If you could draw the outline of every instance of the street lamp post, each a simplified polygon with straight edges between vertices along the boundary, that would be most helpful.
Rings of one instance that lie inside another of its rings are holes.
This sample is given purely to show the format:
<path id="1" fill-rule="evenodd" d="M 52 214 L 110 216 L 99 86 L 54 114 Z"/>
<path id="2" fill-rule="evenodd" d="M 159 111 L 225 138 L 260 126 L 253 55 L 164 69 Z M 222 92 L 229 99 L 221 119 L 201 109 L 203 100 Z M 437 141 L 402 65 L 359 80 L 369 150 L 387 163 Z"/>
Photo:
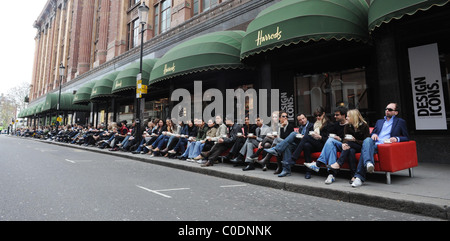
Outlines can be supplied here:
<path id="1" fill-rule="evenodd" d="M 149 9 L 144 0 L 140 6 L 139 5 L 138 11 L 139 19 L 141 26 L 141 32 L 140 65 L 140 71 L 137 77 L 136 94 L 137 101 L 136 99 L 136 123 L 135 127 L 136 129 L 136 133 L 137 143 L 140 143 L 142 135 L 141 134 L 141 103 L 145 103 L 145 98 L 142 97 L 142 94 L 146 94 L 147 86 L 143 85 L 142 81 L 143 65 L 143 57 L 144 41 L 144 37 L 145 27 L 148 17 Z"/>
<path id="2" fill-rule="evenodd" d="M 61 100 L 61 95 L 62 81 L 65 74 L 65 68 L 62 62 L 61 63 L 59 67 L 59 75 L 60 79 L 59 88 L 58 102 L 57 107 L 57 128 L 58 130 L 59 122 L 58 120 L 59 116 Z"/>

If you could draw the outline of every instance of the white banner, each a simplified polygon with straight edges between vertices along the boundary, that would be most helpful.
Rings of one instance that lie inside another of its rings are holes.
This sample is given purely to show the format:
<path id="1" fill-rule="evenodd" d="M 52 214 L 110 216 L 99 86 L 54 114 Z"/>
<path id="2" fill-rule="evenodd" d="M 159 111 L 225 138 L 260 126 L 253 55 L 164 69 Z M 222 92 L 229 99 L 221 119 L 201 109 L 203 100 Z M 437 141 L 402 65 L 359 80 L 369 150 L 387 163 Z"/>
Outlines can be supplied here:
<path id="1" fill-rule="evenodd" d="M 414 105 L 416 129 L 419 130 L 447 130 L 446 116 L 442 85 L 442 80 L 441 76 L 438 49 L 437 43 L 411 48 L 408 49 L 409 54 L 410 68 L 412 85 L 413 101 Z"/>

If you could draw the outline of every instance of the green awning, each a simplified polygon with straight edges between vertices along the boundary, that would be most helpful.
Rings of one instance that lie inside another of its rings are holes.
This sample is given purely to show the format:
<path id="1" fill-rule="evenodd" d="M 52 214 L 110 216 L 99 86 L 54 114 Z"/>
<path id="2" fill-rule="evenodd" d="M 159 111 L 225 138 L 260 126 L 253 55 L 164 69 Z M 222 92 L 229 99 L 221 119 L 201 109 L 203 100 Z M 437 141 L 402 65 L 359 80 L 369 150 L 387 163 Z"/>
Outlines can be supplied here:
<path id="1" fill-rule="evenodd" d="M 155 65 L 150 77 L 150 85 L 162 80 L 193 73 L 203 71 L 225 69 L 231 69 L 244 68 L 244 66 L 240 61 L 240 52 L 242 40 L 245 32 L 241 31 L 221 31 L 203 35 L 180 44 L 168 51 Z"/>
<path id="2" fill-rule="evenodd" d="M 96 81 L 91 93 L 91 101 L 101 101 L 102 98 L 111 98 L 115 96 L 112 94 L 112 90 L 114 82 L 120 72 L 118 71 L 117 71 L 110 74 L 109 74 L 97 81 Z"/>
<path id="3" fill-rule="evenodd" d="M 125 69 L 118 74 L 114 82 L 112 90 L 112 94 L 117 94 L 120 92 L 127 90 L 136 89 L 137 87 L 137 76 L 140 71 L 140 61 L 133 63 Z M 143 62 L 143 68 L 142 79 L 144 85 L 148 85 L 150 74 L 157 59 L 144 59 Z"/>
<path id="4" fill-rule="evenodd" d="M 17 117 L 20 118 L 24 118 L 24 116 L 26 109 L 22 110 L 19 112 L 19 113 Z"/>
<path id="5" fill-rule="evenodd" d="M 372 31 L 377 27 L 381 26 L 383 23 L 387 23 L 394 19 L 399 19 L 406 15 L 412 15 L 420 10 L 425 11 L 429 9 L 434 6 L 442 6 L 450 2 L 447 0 L 371 0 L 369 11 L 369 30 Z"/>
<path id="6" fill-rule="evenodd" d="M 91 96 L 92 90 L 96 82 L 96 80 L 90 82 L 85 84 L 79 89 L 77 91 L 73 98 L 73 104 L 81 104 L 86 105 L 90 103 Z"/>
<path id="7" fill-rule="evenodd" d="M 334 39 L 339 40 L 368 41 L 368 11 L 369 7 L 366 0 L 284 0 L 271 6 L 264 10 L 249 24 L 242 44 L 241 59 L 257 54 L 285 46 L 313 41 L 328 40 Z"/>
<path id="8" fill-rule="evenodd" d="M 72 93 L 62 93 L 61 96 L 60 111 L 90 111 L 90 105 L 86 106 L 87 105 L 77 105 L 73 104 L 73 100 L 74 96 Z M 49 93 L 51 94 L 47 94 L 46 99 L 42 108 L 42 112 L 50 112 L 57 111 L 57 106 L 59 97 L 59 93 Z"/>
<path id="9" fill-rule="evenodd" d="M 33 115 L 32 113 L 34 112 L 34 106 L 30 106 L 28 107 L 24 110 L 23 117 L 29 117 Z"/>
<path id="10" fill-rule="evenodd" d="M 34 114 L 37 115 L 42 113 L 42 109 L 44 105 L 44 103 L 40 103 L 38 104 L 37 104 L 34 110 Z"/>

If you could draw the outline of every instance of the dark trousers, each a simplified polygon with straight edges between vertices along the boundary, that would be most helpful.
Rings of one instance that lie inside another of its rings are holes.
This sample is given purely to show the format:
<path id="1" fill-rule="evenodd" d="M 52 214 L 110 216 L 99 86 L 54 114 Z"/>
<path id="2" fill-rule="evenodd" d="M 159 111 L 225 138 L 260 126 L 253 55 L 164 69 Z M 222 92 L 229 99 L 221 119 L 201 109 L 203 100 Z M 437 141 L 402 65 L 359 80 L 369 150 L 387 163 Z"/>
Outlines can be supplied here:
<path id="1" fill-rule="evenodd" d="M 234 143 L 229 144 L 225 143 L 216 143 L 211 149 L 208 156 L 208 160 L 211 162 L 215 161 L 223 152 L 230 148 L 233 144 Z"/>
<path id="2" fill-rule="evenodd" d="M 305 135 L 302 139 L 293 153 L 291 159 L 295 161 L 296 160 L 300 157 L 301 153 L 304 152 L 305 163 L 311 163 L 311 153 L 316 152 L 320 152 L 325 144 L 322 141 L 314 139 L 314 138 L 308 135 Z"/>
<path id="3" fill-rule="evenodd" d="M 341 167 L 344 165 L 345 161 L 348 161 L 349 165 L 350 173 L 352 178 L 355 175 L 357 166 L 356 153 L 360 153 L 361 151 L 362 146 L 353 142 L 349 142 L 348 144 L 349 144 L 351 148 L 347 150 L 343 150 L 341 153 L 340 157 L 338 158 L 337 162 Z"/>

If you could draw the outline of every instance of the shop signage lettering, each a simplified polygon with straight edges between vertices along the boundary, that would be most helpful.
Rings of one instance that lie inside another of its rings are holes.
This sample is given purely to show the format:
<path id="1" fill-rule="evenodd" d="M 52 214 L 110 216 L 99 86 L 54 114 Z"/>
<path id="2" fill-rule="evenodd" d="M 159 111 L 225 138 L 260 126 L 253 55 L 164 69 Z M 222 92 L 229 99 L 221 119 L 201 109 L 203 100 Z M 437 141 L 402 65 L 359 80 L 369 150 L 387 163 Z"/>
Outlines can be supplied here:
<path id="1" fill-rule="evenodd" d="M 165 64 L 164 69 L 164 75 L 165 75 L 170 72 L 175 72 L 175 63 L 172 63 L 174 64 L 170 67 L 167 66 L 167 64 Z"/>
<path id="2" fill-rule="evenodd" d="M 260 46 L 265 42 L 276 39 L 276 40 L 280 40 L 282 37 L 282 32 L 278 26 L 277 29 L 276 33 L 268 34 L 264 34 L 262 29 L 258 31 L 258 36 L 256 40 L 257 46 Z"/>
<path id="3" fill-rule="evenodd" d="M 115 87 L 116 89 L 122 87 L 122 81 L 120 80 L 121 81 L 117 81 L 115 85 Z"/>
<path id="4" fill-rule="evenodd" d="M 437 80 L 432 84 L 427 84 L 426 77 L 420 77 L 414 79 L 414 89 L 416 97 L 416 101 L 417 113 L 415 113 L 419 116 L 441 116 L 443 115 L 442 111 L 441 100 L 439 81 Z"/>
<path id="5" fill-rule="evenodd" d="M 245 91 L 241 88 L 235 89 L 228 89 L 223 93 L 217 89 L 209 89 L 203 92 L 202 81 L 194 81 L 194 92 L 192 95 L 188 90 L 180 88 L 172 92 L 171 101 L 180 102 L 171 110 L 171 116 L 178 121 L 187 121 L 192 118 L 191 111 L 193 106 L 194 119 L 202 119 L 206 122 L 210 119 L 214 119 L 215 115 L 219 115 L 235 119 L 237 124 L 244 124 L 245 116 L 245 98 L 253 99 L 254 107 L 249 109 L 249 119 L 251 124 L 254 124 L 258 115 L 266 125 L 272 121 L 271 113 L 279 110 L 280 104 L 279 89 L 271 89 L 270 94 L 271 102 L 268 106 L 268 98 L 269 94 L 267 89 L 259 89 L 258 93 L 255 89 L 249 89 Z M 203 102 L 212 102 L 204 108 L 203 107 Z M 226 102 L 226 107 L 224 104 L 224 99 Z M 222 113 L 225 108 L 225 114 Z M 270 111 L 268 112 L 268 107 L 270 107 Z M 179 115 L 183 112 L 183 116 Z M 235 106 L 235 99 L 237 102 Z"/>
<path id="6" fill-rule="evenodd" d="M 281 95 L 281 110 L 287 113 L 288 115 L 288 120 L 290 121 L 294 121 L 295 112 L 294 107 L 294 99 L 293 95 L 288 96 L 288 93 L 286 92 L 282 92 Z"/>
<path id="7" fill-rule="evenodd" d="M 438 48 L 437 44 L 429 44 L 408 49 L 410 66 L 412 89 L 416 129 L 419 130 L 446 130 L 447 126 L 445 110 L 445 105 L 443 95 L 442 79 L 441 75 Z"/>

